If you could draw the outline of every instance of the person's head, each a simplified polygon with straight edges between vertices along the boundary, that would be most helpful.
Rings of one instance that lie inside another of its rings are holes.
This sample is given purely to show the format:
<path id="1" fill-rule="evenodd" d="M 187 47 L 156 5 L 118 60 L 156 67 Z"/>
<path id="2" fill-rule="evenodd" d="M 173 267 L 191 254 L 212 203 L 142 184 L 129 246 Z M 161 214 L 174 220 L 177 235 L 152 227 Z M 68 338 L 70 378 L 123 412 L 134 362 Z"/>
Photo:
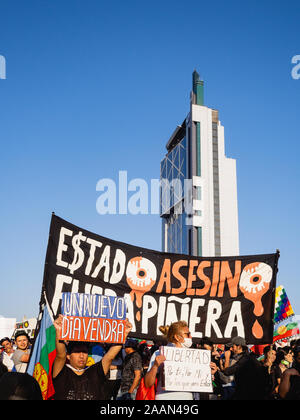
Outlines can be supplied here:
<path id="1" fill-rule="evenodd" d="M 293 360 L 293 352 L 291 348 L 292 347 L 287 346 L 286 347 L 278 348 L 277 351 L 275 364 L 281 364 L 287 367 L 292 364 Z"/>
<path id="2" fill-rule="evenodd" d="M 0 344 L 2 346 L 3 346 L 4 351 L 8 354 L 12 352 L 13 348 L 13 346 L 12 341 L 7 337 L 5 337 L 1 339 Z"/>
<path id="3" fill-rule="evenodd" d="M 30 339 L 28 335 L 25 331 L 19 330 L 15 335 L 15 342 L 18 349 L 23 350 L 27 350 L 30 343 Z"/>
<path id="4" fill-rule="evenodd" d="M 141 355 L 143 363 L 146 364 L 150 361 L 151 357 L 151 355 L 150 350 L 147 343 L 145 342 L 146 343 L 141 343 L 138 348 L 139 354 Z"/>
<path id="5" fill-rule="evenodd" d="M 163 326 L 159 327 L 159 329 L 166 337 L 169 342 L 175 344 L 175 346 L 182 347 L 191 347 L 192 343 L 192 338 L 188 325 L 185 321 L 178 321 L 173 323 L 169 326 Z"/>
<path id="6" fill-rule="evenodd" d="M 263 350 L 264 357 L 265 359 L 263 360 L 267 361 L 267 359 L 270 363 L 274 363 L 276 359 L 276 350 L 271 346 L 265 346 Z"/>
<path id="7" fill-rule="evenodd" d="M 125 352 L 126 354 L 130 354 L 134 352 L 138 349 L 138 341 L 134 339 L 127 339 L 125 343 Z"/>
<path id="8" fill-rule="evenodd" d="M 86 367 L 87 363 L 89 350 L 89 346 L 87 343 L 83 342 L 70 342 L 67 346 L 67 360 L 73 368 L 78 369 L 83 369 Z"/>
<path id="9" fill-rule="evenodd" d="M 233 350 L 231 351 L 235 354 L 239 354 L 247 350 L 247 347 L 245 339 L 243 337 L 237 336 L 238 337 L 233 337 L 230 344 L 227 345 Z"/>
<path id="10" fill-rule="evenodd" d="M 292 348 L 288 346 L 287 346 L 282 349 L 283 352 L 283 356 L 284 360 L 291 364 L 293 362 L 294 358 L 294 354 Z"/>
<path id="11" fill-rule="evenodd" d="M 30 375 L 26 373 L 11 372 L 7 372 L 1 377 L 0 382 L 0 400 L 43 400 L 42 395 L 40 387 L 38 383 L 35 378 Z"/>

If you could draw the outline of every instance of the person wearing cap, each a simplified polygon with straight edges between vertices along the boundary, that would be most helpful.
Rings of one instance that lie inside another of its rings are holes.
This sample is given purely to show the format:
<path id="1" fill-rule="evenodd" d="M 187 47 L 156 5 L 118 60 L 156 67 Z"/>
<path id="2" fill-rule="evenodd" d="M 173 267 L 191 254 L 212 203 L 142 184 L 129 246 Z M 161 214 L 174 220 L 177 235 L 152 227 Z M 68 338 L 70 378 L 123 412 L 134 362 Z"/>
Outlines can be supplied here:
<path id="1" fill-rule="evenodd" d="M 138 341 L 134 339 L 128 339 L 125 343 L 125 353 L 126 355 L 123 366 L 121 381 L 119 392 L 117 398 L 119 400 L 134 400 L 141 380 L 142 374 L 143 369 L 142 358 L 138 351 Z"/>
<path id="2" fill-rule="evenodd" d="M 53 365 L 52 372 L 53 384 L 55 392 L 54 399 L 57 400 L 103 400 L 107 399 L 107 393 L 105 388 L 106 382 L 106 376 L 108 373 L 112 362 L 115 358 L 122 348 L 121 344 L 112 345 L 99 362 L 89 366 L 87 366 L 89 346 L 88 342 L 69 342 L 66 347 L 65 342 L 58 340 L 61 334 L 63 316 L 60 314 L 54 322 L 54 326 L 56 330 L 56 356 Z M 124 334 L 126 338 L 131 330 L 132 326 L 127 319 Z"/>
<path id="3" fill-rule="evenodd" d="M 251 352 L 249 353 L 245 338 L 238 336 L 232 338 L 229 345 L 232 349 L 233 353 L 234 364 L 225 368 L 222 373 L 226 376 L 234 376 L 234 380 L 235 386 L 234 393 L 231 399 L 236 400 L 262 400 L 266 398 L 265 394 L 267 387 L 268 377 L 264 369 L 257 360 L 255 355 Z"/>
<path id="4" fill-rule="evenodd" d="M 3 346 L 3 352 L 1 353 L 1 357 L 0 359 L 5 366 L 7 367 L 8 371 L 11 371 L 14 367 L 14 363 L 12 359 L 12 358 L 14 351 L 13 345 L 11 339 L 7 337 L 1 338 L 0 345 Z"/>
<path id="5" fill-rule="evenodd" d="M 25 373 L 26 371 L 30 355 L 30 339 L 27 333 L 23 330 L 18 330 L 20 331 L 17 331 L 14 338 L 15 338 L 15 343 L 17 347 L 12 356 L 12 360 L 14 364 L 14 368 L 17 372 L 21 373 Z"/>

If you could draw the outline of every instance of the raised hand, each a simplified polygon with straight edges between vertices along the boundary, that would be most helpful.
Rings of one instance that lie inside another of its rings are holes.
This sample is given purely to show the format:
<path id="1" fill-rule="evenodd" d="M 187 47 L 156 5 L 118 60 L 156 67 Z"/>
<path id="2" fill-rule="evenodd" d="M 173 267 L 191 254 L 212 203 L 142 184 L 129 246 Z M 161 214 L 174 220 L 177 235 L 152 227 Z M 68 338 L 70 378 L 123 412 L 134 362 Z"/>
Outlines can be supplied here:
<path id="1" fill-rule="evenodd" d="M 60 313 L 56 319 L 55 319 L 53 324 L 56 330 L 57 335 L 60 336 L 60 335 L 62 328 L 63 315 L 61 314 Z"/>
<path id="2" fill-rule="evenodd" d="M 126 317 L 125 332 L 125 336 L 126 338 L 132 329 L 132 325 Z"/>

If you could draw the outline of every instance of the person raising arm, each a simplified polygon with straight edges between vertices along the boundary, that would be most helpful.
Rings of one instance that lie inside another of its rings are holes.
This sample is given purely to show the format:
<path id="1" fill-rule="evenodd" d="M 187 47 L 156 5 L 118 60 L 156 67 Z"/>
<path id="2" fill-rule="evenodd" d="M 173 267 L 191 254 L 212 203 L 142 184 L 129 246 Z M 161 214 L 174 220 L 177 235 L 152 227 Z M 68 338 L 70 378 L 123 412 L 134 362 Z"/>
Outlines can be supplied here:
<path id="1" fill-rule="evenodd" d="M 91 366 L 87 367 L 89 344 L 85 342 L 70 342 L 67 346 L 59 340 L 62 327 L 63 316 L 60 314 L 54 322 L 54 326 L 56 330 L 56 356 L 53 365 L 52 374 L 55 393 L 54 399 L 63 400 L 101 400 L 106 399 L 105 385 L 106 379 L 106 375 L 110 368 L 112 362 L 122 348 L 122 345 L 113 345 L 102 358 L 101 361 Z M 127 319 L 124 333 L 126 338 L 131 330 L 132 326 Z"/>

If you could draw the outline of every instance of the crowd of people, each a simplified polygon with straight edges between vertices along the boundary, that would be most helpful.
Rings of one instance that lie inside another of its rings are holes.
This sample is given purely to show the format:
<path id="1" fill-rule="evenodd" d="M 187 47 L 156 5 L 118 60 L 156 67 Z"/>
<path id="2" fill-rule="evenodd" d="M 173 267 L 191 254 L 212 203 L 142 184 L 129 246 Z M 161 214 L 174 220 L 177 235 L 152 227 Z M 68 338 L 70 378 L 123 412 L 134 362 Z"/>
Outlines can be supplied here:
<path id="1" fill-rule="evenodd" d="M 100 361 L 91 365 L 88 361 L 90 352 L 89 343 L 77 342 L 65 343 L 56 338 L 56 355 L 51 373 L 55 392 L 53 399 L 62 400 L 127 400 L 146 399 L 183 401 L 188 400 L 300 400 L 300 339 L 290 341 L 284 346 L 277 343 L 264 347 L 262 355 L 256 353 L 254 348 L 249 348 L 243 337 L 234 337 L 225 345 L 216 345 L 206 337 L 194 343 L 187 322 L 179 321 L 167 326 L 159 327 L 163 335 L 160 341 L 142 341 L 127 337 L 131 330 L 131 324 L 127 321 L 125 345 L 102 345 L 103 355 Z M 213 387 L 210 393 L 167 391 L 164 386 L 164 365 L 165 357 L 160 350 L 161 346 L 171 346 L 209 350 L 211 354 L 210 368 Z M 0 399 L 42 399 L 41 389 L 35 379 L 26 373 L 31 347 L 30 339 L 24 331 L 18 331 L 13 340 L 9 337 L 5 337 L 0 340 Z M 54 323 L 58 338 L 62 323 L 60 315 Z"/>

